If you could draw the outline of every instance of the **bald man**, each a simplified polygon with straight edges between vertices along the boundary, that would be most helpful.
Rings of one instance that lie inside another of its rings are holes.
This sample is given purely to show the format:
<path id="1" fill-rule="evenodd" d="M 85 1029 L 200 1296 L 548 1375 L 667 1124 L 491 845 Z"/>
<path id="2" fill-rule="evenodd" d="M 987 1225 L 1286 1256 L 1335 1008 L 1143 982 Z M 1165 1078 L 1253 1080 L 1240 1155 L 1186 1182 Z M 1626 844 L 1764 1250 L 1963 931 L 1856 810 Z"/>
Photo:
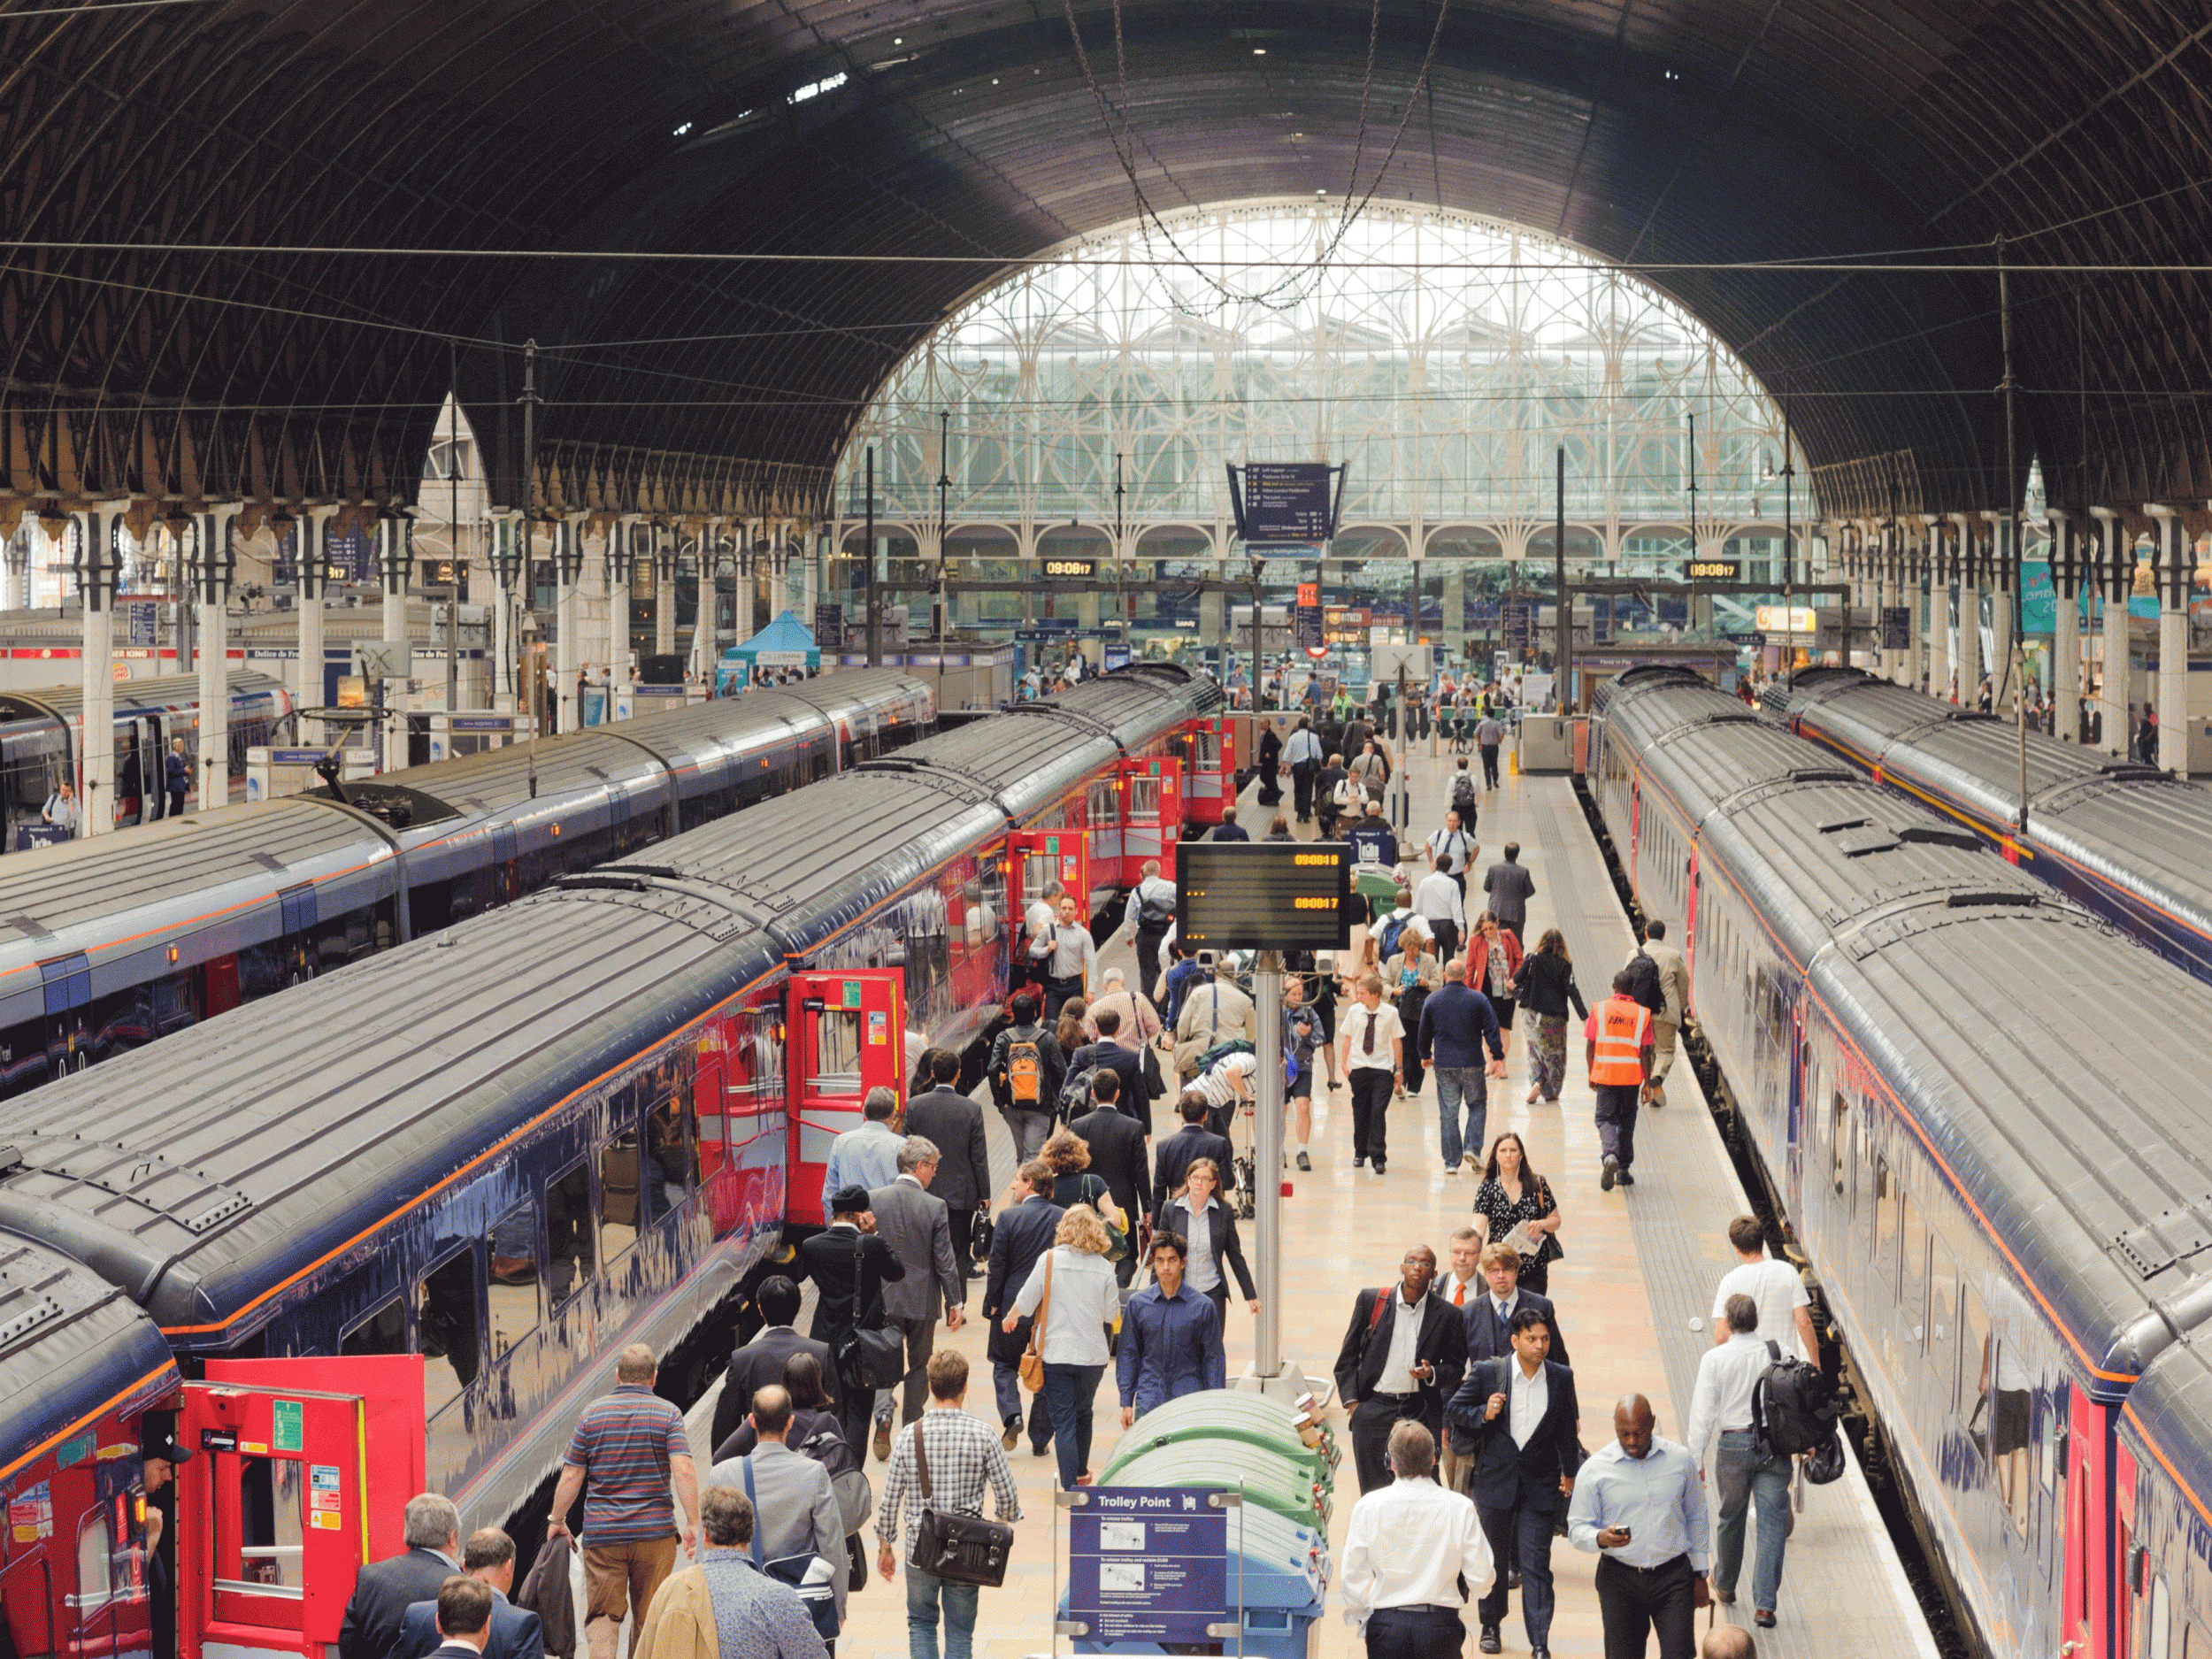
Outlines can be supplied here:
<path id="1" fill-rule="evenodd" d="M 1603 1625 L 1606 1659 L 1645 1659 L 1648 1633 L 1657 1632 L 1660 1659 L 1695 1659 L 1694 1611 L 1708 1606 L 1709 1517 L 1699 1470 L 1685 1446 L 1655 1435 L 1653 1410 L 1647 1397 L 1636 1393 L 1621 1398 L 1614 1411 L 1615 1440 L 1590 1455 L 1577 1479 L 1569 1513 L 1569 1537 L 1576 1549 L 1601 1555 L 1595 1577 Z"/>

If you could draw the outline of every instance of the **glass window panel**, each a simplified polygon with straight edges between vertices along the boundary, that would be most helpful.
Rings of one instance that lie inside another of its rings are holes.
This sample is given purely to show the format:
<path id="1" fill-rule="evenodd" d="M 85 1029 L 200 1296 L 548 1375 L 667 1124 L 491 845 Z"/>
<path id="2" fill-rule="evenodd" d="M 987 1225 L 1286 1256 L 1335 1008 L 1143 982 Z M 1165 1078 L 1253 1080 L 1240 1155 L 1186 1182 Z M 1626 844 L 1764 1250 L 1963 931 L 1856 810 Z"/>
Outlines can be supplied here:
<path id="1" fill-rule="evenodd" d="M 426 1414 L 433 1417 L 475 1380 L 481 1362 L 476 1252 L 472 1245 L 447 1259 L 421 1280 L 418 1323 L 420 1348 L 425 1359 Z"/>
<path id="2" fill-rule="evenodd" d="M 848 1094 L 856 1093 L 860 1086 L 860 1017 L 858 1010 L 827 1008 L 811 1012 L 815 1033 L 812 1074 L 806 1080 L 810 1093 Z"/>
<path id="3" fill-rule="evenodd" d="M 228 1475 L 237 1481 L 238 1500 L 234 1517 L 227 1505 L 218 1503 L 215 1522 L 215 1577 L 244 1585 L 301 1588 L 304 1464 L 292 1459 L 243 1455 L 222 1456 L 217 1466 L 217 1479 Z"/>
<path id="4" fill-rule="evenodd" d="M 657 1196 L 651 1210 L 655 1217 L 680 1207 L 697 1181 L 696 1144 L 697 1133 L 688 1092 L 663 1101 L 648 1114 L 645 1121 L 649 1168 L 656 1185 Z"/>
<path id="5" fill-rule="evenodd" d="M 341 1356 L 403 1353 L 407 1351 L 404 1310 L 401 1297 L 396 1295 L 341 1336 Z"/>
<path id="6" fill-rule="evenodd" d="M 536 1206 L 525 1202 L 495 1223 L 485 1240 L 488 1269 L 487 1292 L 491 1358 L 499 1359 L 537 1326 L 541 1316 L 541 1279 Z"/>
<path id="7" fill-rule="evenodd" d="M 634 1242 L 641 1224 L 640 1139 L 634 1127 L 619 1131 L 600 1151 L 601 1245 L 607 1258 L 617 1257 Z"/>
<path id="8" fill-rule="evenodd" d="M 1940 1396 L 1947 1407 L 1955 1402 L 1958 1363 L 1958 1303 L 1960 1286 L 1956 1267 L 1949 1250 L 1940 1237 L 1931 1240 L 1926 1348 L 1930 1363 L 1939 1383 Z"/>
<path id="9" fill-rule="evenodd" d="M 549 1261 L 549 1283 L 554 1308 L 557 1309 L 593 1278 L 596 1265 L 588 1165 L 579 1163 L 557 1178 L 546 1189 L 547 1244 Z"/>

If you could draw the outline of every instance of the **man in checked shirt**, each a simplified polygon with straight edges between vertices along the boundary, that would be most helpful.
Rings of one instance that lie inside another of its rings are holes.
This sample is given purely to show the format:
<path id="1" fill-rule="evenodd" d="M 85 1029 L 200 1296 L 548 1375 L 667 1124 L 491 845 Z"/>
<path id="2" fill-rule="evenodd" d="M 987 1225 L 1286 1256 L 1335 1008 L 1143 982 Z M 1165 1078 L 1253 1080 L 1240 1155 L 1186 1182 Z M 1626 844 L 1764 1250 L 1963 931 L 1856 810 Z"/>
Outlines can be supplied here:
<path id="1" fill-rule="evenodd" d="M 906 1557 L 907 1598 L 910 1652 L 936 1652 L 941 1609 L 945 1628 L 944 1659 L 970 1659 L 979 1598 L 979 1586 L 949 1582 L 916 1567 L 911 1555 L 924 1509 L 915 1464 L 915 1438 L 924 1434 L 930 1479 L 929 1507 L 946 1513 L 980 1517 L 987 1484 L 995 1499 L 998 1520 L 1010 1524 L 1021 1520 L 1017 1488 L 996 1431 L 964 1410 L 970 1369 L 966 1358 L 956 1350 L 941 1349 L 933 1353 L 926 1367 L 931 1396 L 928 1410 L 895 1437 L 878 1509 L 879 1570 L 887 1583 L 896 1576 L 895 1538 Z"/>

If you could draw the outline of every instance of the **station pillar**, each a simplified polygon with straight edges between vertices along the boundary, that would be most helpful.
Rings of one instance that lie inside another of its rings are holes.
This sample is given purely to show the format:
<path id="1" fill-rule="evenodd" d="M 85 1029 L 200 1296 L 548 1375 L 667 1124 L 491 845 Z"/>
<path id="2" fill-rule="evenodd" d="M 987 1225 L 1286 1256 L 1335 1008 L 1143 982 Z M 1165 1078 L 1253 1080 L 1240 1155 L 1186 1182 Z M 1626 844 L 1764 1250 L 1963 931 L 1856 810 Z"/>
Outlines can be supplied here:
<path id="1" fill-rule="evenodd" d="M 695 672 L 703 684 L 712 687 L 719 655 L 718 576 L 716 572 L 721 557 L 722 520 L 708 519 L 698 538 L 695 573 L 695 618 L 693 654 Z"/>
<path id="2" fill-rule="evenodd" d="M 1909 539 L 1909 530 L 1901 526 L 1900 595 L 1907 613 L 1906 639 L 1901 666 L 1901 680 L 1910 689 L 1918 690 L 1923 683 L 1924 669 L 1924 632 L 1923 621 L 1922 578 L 1925 562 L 1924 550 Z"/>
<path id="3" fill-rule="evenodd" d="M 2079 567 L 2075 524 L 2063 510 L 2047 510 L 2052 548 L 2051 565 L 2055 594 L 2053 677 L 2053 733 L 2061 742 L 2072 743 L 2078 741 L 2081 672 L 2078 620 Z"/>
<path id="4" fill-rule="evenodd" d="M 227 606 L 235 575 L 235 524 L 243 506 L 227 503 L 204 511 L 195 521 L 195 544 L 190 572 L 196 608 L 200 719 L 196 760 L 199 787 L 188 810 L 197 812 L 229 803 Z"/>
<path id="5" fill-rule="evenodd" d="M 580 613 L 584 516 L 569 512 L 553 521 L 555 572 L 557 588 L 555 672 L 558 732 L 565 734 L 579 731 L 581 711 L 577 686 L 586 661 Z"/>
<path id="6" fill-rule="evenodd" d="M 2188 607 L 2194 563 L 2193 538 L 2172 508 L 2146 507 L 2158 519 L 2159 666 L 2155 700 L 2158 725 L 2158 765 L 2183 780 L 2188 778 L 2187 684 L 2190 626 Z"/>
<path id="7" fill-rule="evenodd" d="M 2016 589 L 2024 575 L 2017 567 L 2021 550 L 2012 544 L 2015 521 L 2010 514 L 1991 511 L 1984 514 L 1989 524 L 1992 577 L 1990 673 L 1993 682 L 1992 712 L 2003 715 L 2012 696 L 2024 692 L 2024 657 L 2015 663 L 2014 609 Z"/>
<path id="8" fill-rule="evenodd" d="M 2106 753 L 2122 757 L 2127 752 L 2128 649 L 2126 604 L 2131 587 L 2131 549 L 2126 549 L 2129 535 L 2112 509 L 2092 506 L 2089 511 L 2094 528 L 2093 544 L 2085 550 L 2091 578 L 2101 598 L 2101 619 L 2100 714 L 2101 727 L 2100 747 Z"/>
<path id="9" fill-rule="evenodd" d="M 376 543 L 381 588 L 381 637 L 387 641 L 411 641 L 407 615 L 407 596 L 411 562 L 412 518 L 386 513 L 376 519 Z"/>
<path id="10" fill-rule="evenodd" d="M 115 761 L 113 720 L 113 603 L 120 569 L 115 541 L 129 503 L 118 501 L 96 503 L 79 514 L 77 550 L 73 568 L 82 610 L 82 774 L 79 781 L 79 812 L 82 835 L 103 834 L 115 828 Z"/>
<path id="11" fill-rule="evenodd" d="M 772 621 L 788 608 L 787 588 L 788 550 L 787 526 L 781 521 L 773 521 L 770 526 L 767 539 L 769 545 L 767 577 L 768 580 L 767 609 L 769 620 Z"/>
<path id="12" fill-rule="evenodd" d="M 492 598 L 492 660 L 489 678 L 490 706 L 496 709 L 502 691 L 514 699 L 513 709 L 518 713 L 528 708 L 528 700 L 517 672 L 513 624 L 514 595 L 527 565 L 525 523 L 518 511 L 503 509 L 491 514 L 488 566 L 494 585 Z"/>
<path id="13" fill-rule="evenodd" d="M 1979 624 L 1983 549 L 1979 544 L 1974 521 L 1967 513 L 1952 514 L 1957 534 L 1956 635 L 1953 659 L 1957 703 L 1970 708 L 1976 704 L 1983 670 Z"/>
<path id="14" fill-rule="evenodd" d="M 301 707 L 326 707 L 331 701 L 326 689 L 325 653 L 325 601 L 328 568 L 328 526 L 339 510 L 334 503 L 310 504 L 295 522 L 297 628 L 295 695 Z M 302 726 L 302 736 L 310 743 L 320 741 L 320 722 L 308 722 Z"/>
<path id="15" fill-rule="evenodd" d="M 1952 654 L 1950 584 L 1953 557 L 1946 525 L 1939 516 L 1928 515 L 1924 516 L 1928 550 L 1928 606 L 1926 678 L 1928 693 L 1941 702 L 1949 700 Z"/>
<path id="16" fill-rule="evenodd" d="M 675 651 L 678 622 L 676 584 L 678 539 L 673 528 L 656 522 L 649 528 L 655 591 L 655 653 L 665 657 Z"/>
<path id="17" fill-rule="evenodd" d="M 758 564 L 762 555 L 761 542 L 753 526 L 741 524 L 733 565 L 733 643 L 741 644 L 757 633 L 755 602 Z M 875 549 L 870 548 L 868 556 L 872 561 L 876 557 Z"/>

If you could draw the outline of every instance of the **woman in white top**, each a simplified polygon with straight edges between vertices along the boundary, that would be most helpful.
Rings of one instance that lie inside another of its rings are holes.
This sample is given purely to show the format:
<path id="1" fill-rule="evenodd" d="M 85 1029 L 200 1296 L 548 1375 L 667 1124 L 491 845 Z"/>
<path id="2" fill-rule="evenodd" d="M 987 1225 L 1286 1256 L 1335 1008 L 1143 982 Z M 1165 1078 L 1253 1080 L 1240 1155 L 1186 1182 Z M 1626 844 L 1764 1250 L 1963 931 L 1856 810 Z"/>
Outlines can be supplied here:
<path id="1" fill-rule="evenodd" d="M 1164 1209 L 1154 1233 L 1169 1233 L 1182 1236 L 1187 1241 L 1185 1274 L 1187 1282 L 1213 1302 L 1225 1329 L 1228 1288 L 1225 1277 L 1233 1271 L 1250 1312 L 1255 1315 L 1261 1310 L 1233 1212 L 1220 1199 L 1221 1174 L 1213 1158 L 1194 1158 L 1187 1170 L 1185 1187 Z"/>
<path id="2" fill-rule="evenodd" d="M 1104 1258 L 1109 1243 L 1103 1222 L 1088 1204 L 1070 1207 L 1058 1225 L 1055 1247 L 1035 1265 L 1002 1322 L 1002 1330 L 1011 1334 L 1022 1316 L 1039 1314 L 1032 1333 L 1044 1363 L 1043 1399 L 1052 1423 L 1062 1489 L 1088 1483 L 1094 1399 L 1109 1361 L 1108 1328 L 1120 1314 L 1119 1289 L 1113 1267 Z"/>

